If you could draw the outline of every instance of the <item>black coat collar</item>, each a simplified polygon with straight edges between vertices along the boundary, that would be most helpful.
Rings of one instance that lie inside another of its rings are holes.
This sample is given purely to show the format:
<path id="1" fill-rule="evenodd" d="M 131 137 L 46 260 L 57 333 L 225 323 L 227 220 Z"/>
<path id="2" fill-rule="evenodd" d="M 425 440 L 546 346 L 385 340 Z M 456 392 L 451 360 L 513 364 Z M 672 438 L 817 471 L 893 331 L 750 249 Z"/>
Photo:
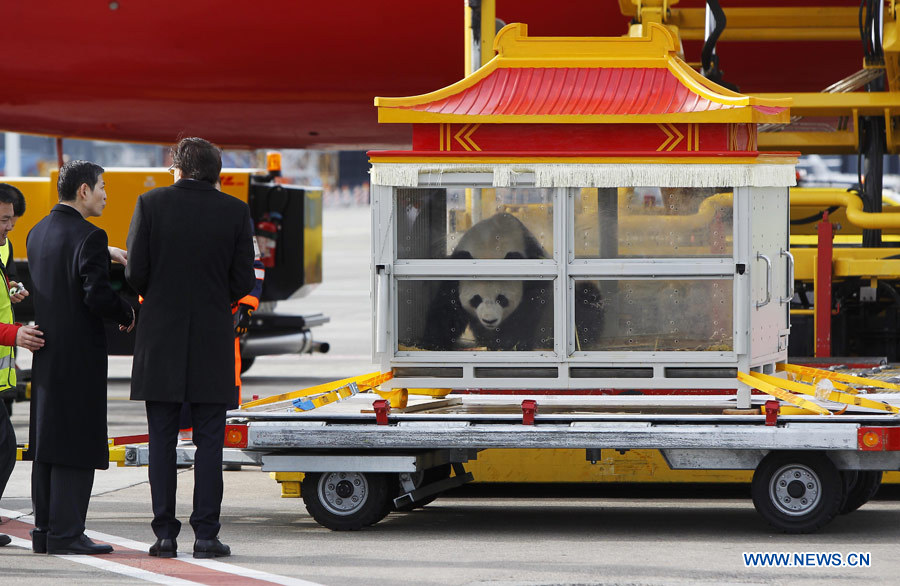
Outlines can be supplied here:
<path id="1" fill-rule="evenodd" d="M 77 217 L 81 219 L 84 219 L 82 215 L 78 210 L 71 206 L 66 204 L 58 203 L 50 210 L 53 212 L 59 212 Z"/>
<path id="2" fill-rule="evenodd" d="M 188 178 L 183 178 L 173 184 L 176 187 L 194 190 L 207 190 L 214 191 L 215 187 L 207 182 Z"/>

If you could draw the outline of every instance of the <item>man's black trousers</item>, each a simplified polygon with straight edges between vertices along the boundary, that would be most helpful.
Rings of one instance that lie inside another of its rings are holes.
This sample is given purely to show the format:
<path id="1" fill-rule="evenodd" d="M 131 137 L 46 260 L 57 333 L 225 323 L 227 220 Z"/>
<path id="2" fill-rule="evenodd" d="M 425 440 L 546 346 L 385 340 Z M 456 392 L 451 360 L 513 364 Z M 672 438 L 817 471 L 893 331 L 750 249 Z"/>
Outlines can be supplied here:
<path id="1" fill-rule="evenodd" d="M 0 498 L 3 495 L 6 485 L 15 465 L 17 448 L 16 443 L 15 433 L 3 400 L 0 400 Z"/>
<path id="2" fill-rule="evenodd" d="M 218 536 L 220 525 L 219 521 L 223 492 L 222 465 L 226 404 L 190 403 L 193 435 L 195 447 L 193 509 L 190 520 L 196 539 L 212 539 Z M 182 403 L 147 401 L 146 406 L 149 436 L 149 477 L 154 518 L 151 525 L 157 538 L 165 539 L 177 537 L 181 524 L 176 517 L 176 490 L 177 484 L 176 451 Z"/>
<path id="3" fill-rule="evenodd" d="M 48 531 L 47 540 L 49 548 L 60 548 L 68 545 L 85 532 L 85 523 L 94 477 L 94 469 L 74 467 L 34 461 L 32 469 L 32 494 L 35 528 Z"/>

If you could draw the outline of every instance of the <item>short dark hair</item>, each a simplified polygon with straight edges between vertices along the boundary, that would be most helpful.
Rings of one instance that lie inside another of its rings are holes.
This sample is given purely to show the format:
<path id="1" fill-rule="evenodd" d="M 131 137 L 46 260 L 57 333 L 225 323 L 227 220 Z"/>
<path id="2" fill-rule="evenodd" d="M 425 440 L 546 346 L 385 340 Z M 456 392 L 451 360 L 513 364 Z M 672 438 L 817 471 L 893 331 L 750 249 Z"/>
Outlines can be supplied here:
<path id="1" fill-rule="evenodd" d="M 24 215 L 26 205 L 25 204 L 25 199 L 21 191 L 16 187 L 12 185 L 4 183 L 0 183 L 0 203 L 9 203 L 13 205 L 13 214 L 17 217 Z"/>
<path id="2" fill-rule="evenodd" d="M 219 181 L 222 165 L 220 149 L 205 139 L 194 137 L 182 138 L 172 150 L 173 162 L 174 167 L 180 170 L 183 177 L 207 182 L 214 185 Z"/>
<path id="3" fill-rule="evenodd" d="M 59 202 L 75 201 L 78 190 L 82 184 L 87 184 L 92 190 L 95 188 L 100 176 L 104 172 L 104 168 L 92 162 L 80 160 L 66 162 L 59 170 L 59 174 L 57 186 Z"/>

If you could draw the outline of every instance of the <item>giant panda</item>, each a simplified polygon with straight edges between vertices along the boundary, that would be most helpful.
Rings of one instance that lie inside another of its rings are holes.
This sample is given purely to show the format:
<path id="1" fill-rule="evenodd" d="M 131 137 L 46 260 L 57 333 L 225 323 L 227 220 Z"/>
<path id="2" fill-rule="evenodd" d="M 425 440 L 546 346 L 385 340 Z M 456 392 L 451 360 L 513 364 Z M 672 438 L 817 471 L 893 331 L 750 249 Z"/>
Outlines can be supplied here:
<path id="1" fill-rule="evenodd" d="M 494 280 L 468 279 L 456 281 L 443 281 L 430 305 L 422 344 L 423 348 L 430 350 L 455 350 L 466 349 L 461 341 L 464 333 L 468 328 L 474 337 L 474 345 L 492 350 L 553 350 L 553 287 L 550 281 Z M 518 219 L 507 213 L 500 213 L 478 222 L 467 231 L 449 257 L 453 259 L 542 259 L 550 256 L 527 227 Z"/>
<path id="2" fill-rule="evenodd" d="M 547 281 L 495 280 L 460 280 L 457 286 L 459 303 L 477 345 L 492 350 L 515 350 L 520 351 L 553 349 L 553 324 L 552 283 Z"/>
<path id="3" fill-rule="evenodd" d="M 467 345 L 495 350 L 553 350 L 553 319 L 552 284 L 548 281 L 466 279 L 457 281 L 444 281 L 430 305 L 422 347 L 431 350 L 457 350 L 468 349 L 463 336 L 468 328 L 475 340 Z"/>
<path id="4" fill-rule="evenodd" d="M 459 259 L 534 259 L 549 258 L 548 254 L 531 231 L 516 217 L 508 213 L 498 213 L 477 223 L 467 230 L 449 257 Z"/>

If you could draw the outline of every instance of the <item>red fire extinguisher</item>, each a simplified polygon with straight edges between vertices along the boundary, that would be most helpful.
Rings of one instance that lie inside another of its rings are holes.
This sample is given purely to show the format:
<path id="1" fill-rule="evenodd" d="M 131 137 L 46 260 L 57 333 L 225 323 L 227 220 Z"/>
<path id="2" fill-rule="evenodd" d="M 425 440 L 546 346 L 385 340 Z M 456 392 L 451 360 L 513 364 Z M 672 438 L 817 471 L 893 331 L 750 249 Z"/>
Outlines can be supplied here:
<path id="1" fill-rule="evenodd" d="M 275 264 L 275 256 L 278 236 L 281 229 L 281 214 L 277 212 L 267 212 L 261 217 L 260 221 L 256 223 L 255 229 L 257 242 L 259 249 L 260 259 L 265 267 L 273 267 Z"/>

